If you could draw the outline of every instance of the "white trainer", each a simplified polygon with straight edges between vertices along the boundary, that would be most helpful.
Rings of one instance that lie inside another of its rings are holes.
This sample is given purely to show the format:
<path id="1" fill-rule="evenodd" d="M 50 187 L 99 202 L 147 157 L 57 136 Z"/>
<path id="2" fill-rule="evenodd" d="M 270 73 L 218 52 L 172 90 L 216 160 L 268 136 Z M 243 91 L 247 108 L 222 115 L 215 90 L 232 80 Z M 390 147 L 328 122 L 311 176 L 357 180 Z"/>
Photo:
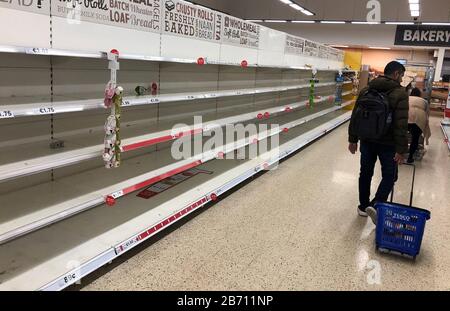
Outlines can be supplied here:
<path id="1" fill-rule="evenodd" d="M 374 224 L 377 225 L 377 211 L 374 207 L 370 206 L 366 209 L 366 212 L 368 216 L 369 216 Z"/>

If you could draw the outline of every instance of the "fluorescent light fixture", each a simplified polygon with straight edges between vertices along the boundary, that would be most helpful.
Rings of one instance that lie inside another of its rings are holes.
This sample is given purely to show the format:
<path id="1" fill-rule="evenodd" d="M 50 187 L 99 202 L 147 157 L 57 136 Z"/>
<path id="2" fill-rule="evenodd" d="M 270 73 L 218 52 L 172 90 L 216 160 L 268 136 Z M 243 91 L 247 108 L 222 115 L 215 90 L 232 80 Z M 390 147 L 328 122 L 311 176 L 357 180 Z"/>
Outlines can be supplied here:
<path id="1" fill-rule="evenodd" d="M 418 11 L 420 10 L 420 6 L 417 2 L 417 4 L 414 4 L 410 3 L 410 10 L 413 11 Z"/>
<path id="2" fill-rule="evenodd" d="M 419 0 L 409 0 L 409 3 L 412 4 L 419 4 Z"/>
<path id="3" fill-rule="evenodd" d="M 412 17 L 416 17 L 420 16 L 420 11 L 411 11 L 411 15 Z"/>
<path id="4" fill-rule="evenodd" d="M 287 4 L 291 4 L 294 3 L 290 0 L 280 0 L 282 3 Z"/>
<path id="5" fill-rule="evenodd" d="M 298 11 L 299 11 L 308 16 L 312 16 L 315 15 L 315 14 L 308 10 L 295 3 L 291 3 L 290 5 L 289 3 L 289 6 Z"/>
<path id="6" fill-rule="evenodd" d="M 386 47 L 369 47 L 369 49 L 376 49 L 385 50 L 389 50 L 392 48 Z"/>
<path id="7" fill-rule="evenodd" d="M 380 22 L 371 22 L 355 21 L 350 22 L 353 24 L 363 24 L 367 25 L 380 24 Z"/>
<path id="8" fill-rule="evenodd" d="M 414 25 L 414 22 L 385 22 L 385 24 L 390 25 Z"/>
<path id="9" fill-rule="evenodd" d="M 311 24 L 316 22 L 312 20 L 311 20 L 292 20 L 292 23 L 309 23 Z"/>
<path id="10" fill-rule="evenodd" d="M 345 21 L 322 21 L 319 23 L 328 24 L 345 24 Z"/>
<path id="11" fill-rule="evenodd" d="M 345 45 L 330 45 L 330 47 L 339 48 L 349 48 L 349 46 Z"/>
<path id="12" fill-rule="evenodd" d="M 316 15 L 314 13 L 308 10 L 303 8 L 301 11 L 302 13 L 308 16 L 311 16 Z"/>
<path id="13" fill-rule="evenodd" d="M 422 22 L 422 25 L 430 25 L 445 26 L 450 26 L 450 23 L 432 22 Z"/>
<path id="14" fill-rule="evenodd" d="M 297 4 L 293 3 L 289 4 L 289 6 L 293 8 L 294 8 L 294 9 L 299 11 L 303 10 L 303 8 Z"/>
<path id="15" fill-rule="evenodd" d="M 269 23 L 287 23 L 287 20 L 264 20 L 264 22 Z"/>

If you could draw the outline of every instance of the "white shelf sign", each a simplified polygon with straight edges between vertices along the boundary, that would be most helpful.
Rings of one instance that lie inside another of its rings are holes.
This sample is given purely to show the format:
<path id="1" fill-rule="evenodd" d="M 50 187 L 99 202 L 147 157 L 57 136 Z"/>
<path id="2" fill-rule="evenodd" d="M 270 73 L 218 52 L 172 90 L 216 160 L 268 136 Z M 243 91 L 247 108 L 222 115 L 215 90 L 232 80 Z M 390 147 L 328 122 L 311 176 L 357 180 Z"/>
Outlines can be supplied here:
<path id="1" fill-rule="evenodd" d="M 78 0 L 54 0 L 51 2 L 52 8 L 52 14 L 61 17 L 66 18 L 68 23 L 73 24 L 78 24 L 84 21 L 100 24 L 104 24 L 112 26 L 135 29 L 147 32 L 160 32 L 161 28 L 161 15 L 162 11 L 161 4 L 161 0 L 130 0 L 126 1 L 116 0 L 88 0 L 84 1 Z"/>
<path id="2" fill-rule="evenodd" d="M 320 45 L 319 48 L 319 57 L 325 59 L 329 58 L 328 57 L 328 50 L 326 46 L 324 46 Z"/>
<path id="3" fill-rule="evenodd" d="M 287 34 L 286 38 L 285 47 L 285 53 L 288 54 L 292 54 L 296 55 L 303 54 L 305 40 L 301 38 L 292 36 Z"/>
<path id="4" fill-rule="evenodd" d="M 163 33 L 197 39 L 205 40 L 215 42 L 219 42 L 221 38 L 220 34 L 221 28 L 221 23 L 222 19 L 219 13 L 217 13 L 211 10 L 182 1 L 174 0 L 166 0 L 164 3 L 164 16 L 162 29 Z"/>
<path id="5" fill-rule="evenodd" d="M 256 24 L 250 23 L 240 19 L 231 16 L 225 15 L 224 20 L 222 34 L 222 42 L 227 43 L 244 47 L 257 49 L 259 48 L 260 34 L 260 26 Z"/>
<path id="6" fill-rule="evenodd" d="M 304 54 L 308 56 L 317 57 L 319 56 L 319 51 L 318 44 L 314 42 L 307 40 L 305 40 L 305 43 Z"/>

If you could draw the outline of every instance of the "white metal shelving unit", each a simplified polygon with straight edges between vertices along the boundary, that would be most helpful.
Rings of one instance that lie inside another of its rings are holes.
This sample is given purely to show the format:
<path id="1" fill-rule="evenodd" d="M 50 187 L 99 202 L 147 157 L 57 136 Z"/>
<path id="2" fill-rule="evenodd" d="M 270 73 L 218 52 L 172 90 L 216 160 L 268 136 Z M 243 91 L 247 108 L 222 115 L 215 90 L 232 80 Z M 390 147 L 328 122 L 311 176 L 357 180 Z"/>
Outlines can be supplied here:
<path id="1" fill-rule="evenodd" d="M 279 152 L 270 151 L 254 159 L 242 161 L 232 160 L 215 160 L 203 164 L 198 168 L 215 172 L 211 175 L 201 175 L 165 192 L 151 200 L 145 201 L 133 195 L 125 197 L 112 208 L 101 206 L 25 236 L 2 246 L 7 256 L 0 257 L 1 265 L 9 268 L 20 267 L 19 271 L 11 269 L 3 276 L 0 288 L 21 289 L 61 290 L 135 246 L 216 198 L 243 181 L 297 150 L 348 120 L 351 112 L 338 111 L 323 116 L 307 126 L 288 133 L 282 139 Z M 35 241 L 49 241 L 45 251 Z M 66 265 L 70 262 L 76 262 L 80 265 L 71 269 Z M 101 223 L 94 224 L 90 219 L 104 219 Z M 83 226 L 83 235 L 76 229 Z M 17 257 L 18 252 L 22 252 L 22 256 Z M 10 262 L 14 258 L 18 259 L 14 262 Z M 30 282 L 23 282 L 26 278 Z"/>
<path id="2" fill-rule="evenodd" d="M 4 211 L 8 211 L 8 215 L 14 214 L 16 203 L 25 200 L 23 204 L 31 197 L 36 197 L 41 193 L 48 193 L 50 188 L 52 193 L 57 193 L 57 198 L 61 196 L 68 184 L 83 184 L 83 188 L 77 186 L 77 197 L 67 193 L 63 202 L 37 208 L 38 204 L 33 205 L 33 212 L 25 215 L 14 217 L 9 221 L 0 224 L 0 244 L 29 233 L 104 203 L 106 197 L 111 196 L 116 199 L 148 186 L 166 178 L 215 159 L 219 153 L 228 153 L 253 143 L 255 139 L 259 141 L 299 126 L 345 107 L 352 103 L 349 102 L 341 106 L 332 106 L 326 105 L 315 111 L 317 112 L 305 116 L 293 114 L 288 119 L 279 117 L 275 122 L 282 122 L 277 130 L 272 130 L 258 133 L 257 136 L 246 138 L 227 145 L 221 146 L 212 152 L 201 153 L 180 161 L 173 160 L 169 149 L 165 149 L 146 155 L 134 158 L 132 162 L 126 162 L 116 175 L 102 168 L 87 171 L 77 175 L 77 182 L 69 182 L 64 178 L 56 182 L 52 181 L 24 190 L 6 195 L 0 201 L 4 207 Z M 97 189 L 97 184 L 91 176 L 103 176 L 109 182 L 107 187 Z M 142 171 L 145 167 L 145 173 L 136 176 L 137 172 Z M 69 180 L 74 178 L 70 175 Z M 85 194 L 79 196 L 80 192 Z"/>
<path id="3" fill-rule="evenodd" d="M 343 52 L 314 42 L 306 49 L 307 39 L 295 38 L 303 45 L 291 44 L 292 36 L 213 11 L 215 36 L 201 39 L 171 33 L 161 27 L 156 31 L 128 25 L 110 24 L 90 19 L 83 13 L 81 23 L 67 23 L 66 17 L 57 12 L 58 3 L 43 2 L 40 14 L 29 11 L 14 3 L 0 4 L 0 28 L 5 29 L 5 36 L 0 39 L 0 73 L 9 79 L 0 89 L 0 289 L 61 290 L 220 196 L 227 191 L 347 121 L 351 115 L 347 108 L 353 102 L 347 101 L 340 105 L 334 103 L 338 90 L 334 75 L 343 67 Z M 102 160 L 105 112 L 102 96 L 109 74 L 107 68 L 108 52 L 119 49 L 118 84 L 124 83 L 127 88 L 122 103 L 121 150 L 123 156 L 120 168 L 106 170 Z M 206 141 L 203 133 L 225 128 L 230 125 L 258 125 L 267 123 L 280 125 L 274 129 L 260 129 L 258 133 L 216 146 L 213 150 L 198 151 L 183 159 L 174 159 L 171 152 L 171 144 L 179 138 Z M 139 192 L 168 178 L 193 170 L 202 172 L 147 200 L 137 196 Z M 255 158 L 241 160 L 221 160 L 224 155 L 267 143 L 276 137 L 280 138 L 280 147 L 262 152 Z M 29 21 L 40 32 L 34 34 L 5 28 L 1 17 L 5 14 Z M 243 41 L 226 37 L 235 23 L 222 23 L 225 19 L 247 24 Z M 128 96 L 135 85 L 158 85 L 156 95 Z M 199 126 L 193 122 L 193 116 L 202 116 L 206 120 Z M 317 69 L 319 82 L 311 84 L 313 69 Z M 111 35 L 122 38 L 116 42 L 108 42 Z M 59 149 L 50 148 L 49 143 L 59 142 Z M 201 8 L 181 0 L 172 0 L 185 5 Z M 157 25 L 162 26 L 162 21 L 148 16 Z M 83 7 L 81 11 L 89 13 L 91 9 Z"/>
<path id="4" fill-rule="evenodd" d="M 122 151 L 126 152 L 155 145 L 160 143 L 172 141 L 179 137 L 196 134 L 229 124 L 235 124 L 248 121 L 254 119 L 261 119 L 268 115 L 273 116 L 284 113 L 289 113 L 306 106 L 307 101 L 305 101 L 283 106 L 276 107 L 235 116 L 216 120 L 203 123 L 202 129 L 193 125 L 188 128 L 170 129 L 148 134 L 127 138 L 122 140 Z M 99 157 L 102 151 L 102 145 L 92 146 L 63 152 L 17 162 L 5 164 L 0 166 L 0 181 L 4 181 L 15 178 L 38 173 L 56 168 L 75 164 L 80 162 Z M 329 100 L 329 96 L 316 101 L 317 104 Z M 27 148 L 34 148 L 31 145 Z"/>
<path id="5" fill-rule="evenodd" d="M 227 90 L 221 91 L 181 93 L 156 95 L 157 96 L 141 96 L 125 97 L 121 106 L 126 107 L 146 105 L 152 105 L 161 103 L 207 99 L 226 97 L 251 95 L 278 92 L 283 92 L 308 88 L 309 84 L 304 85 L 271 87 L 250 89 Z M 102 99 L 90 99 L 88 100 L 70 100 L 39 102 L 26 104 L 8 105 L 0 105 L 1 118 L 9 118 L 33 116 L 40 116 L 53 114 L 77 112 L 98 109 L 105 109 Z M 335 85 L 334 81 L 326 83 L 319 83 L 316 87 L 330 86 Z"/>

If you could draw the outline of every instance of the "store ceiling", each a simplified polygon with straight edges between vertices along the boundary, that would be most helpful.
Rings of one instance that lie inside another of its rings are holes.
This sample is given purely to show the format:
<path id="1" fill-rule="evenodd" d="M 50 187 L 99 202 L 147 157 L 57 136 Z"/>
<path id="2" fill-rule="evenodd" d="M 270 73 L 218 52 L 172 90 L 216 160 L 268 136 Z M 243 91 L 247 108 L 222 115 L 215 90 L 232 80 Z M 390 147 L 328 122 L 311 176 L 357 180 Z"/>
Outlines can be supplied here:
<path id="1" fill-rule="evenodd" d="M 366 17 L 369 10 L 366 7 L 369 0 L 293 0 L 293 1 L 317 14 L 311 17 L 304 15 L 278 0 L 194 0 L 193 2 L 199 4 L 245 19 L 317 20 L 344 21 L 366 21 Z M 421 15 L 417 20 L 424 22 L 450 22 L 450 0 L 421 0 Z M 410 14 L 408 0 L 379 0 L 381 7 L 381 21 L 414 21 Z"/>

